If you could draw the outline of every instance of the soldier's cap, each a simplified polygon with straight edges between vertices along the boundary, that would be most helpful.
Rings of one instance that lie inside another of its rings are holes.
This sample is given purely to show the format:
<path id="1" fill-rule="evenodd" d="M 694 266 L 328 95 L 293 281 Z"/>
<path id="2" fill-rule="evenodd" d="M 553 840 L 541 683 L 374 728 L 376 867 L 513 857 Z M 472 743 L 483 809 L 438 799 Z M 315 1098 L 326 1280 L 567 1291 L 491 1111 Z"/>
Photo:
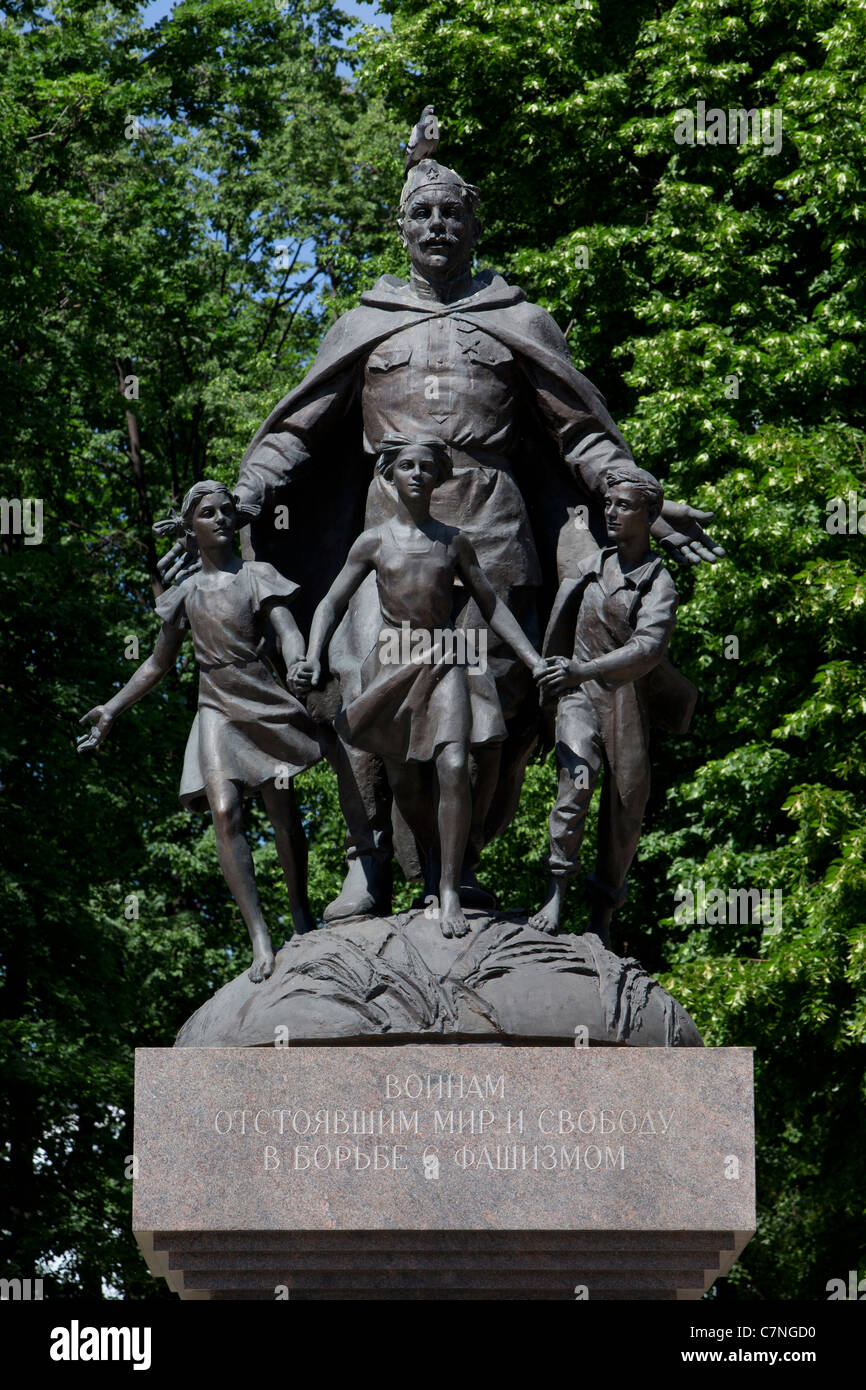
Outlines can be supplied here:
<path id="1" fill-rule="evenodd" d="M 402 221 L 407 203 L 412 196 L 424 188 L 450 186 L 456 187 L 468 200 L 471 208 L 474 212 L 480 201 L 480 193 L 478 188 L 465 182 L 456 171 L 428 157 L 410 169 L 405 181 L 400 200 L 400 220 Z"/>

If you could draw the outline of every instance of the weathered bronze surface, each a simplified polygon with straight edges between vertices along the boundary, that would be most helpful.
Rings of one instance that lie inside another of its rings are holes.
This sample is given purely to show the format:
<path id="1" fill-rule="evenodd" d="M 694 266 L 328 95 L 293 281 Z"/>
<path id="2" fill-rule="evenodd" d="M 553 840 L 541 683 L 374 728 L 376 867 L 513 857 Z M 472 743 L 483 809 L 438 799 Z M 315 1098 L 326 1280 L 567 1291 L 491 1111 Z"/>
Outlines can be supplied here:
<path id="1" fill-rule="evenodd" d="M 184 806 L 213 813 L 221 867 L 251 935 L 255 959 L 247 981 L 226 986 L 182 1031 L 180 1042 L 265 1043 L 275 1022 L 310 1040 L 463 1032 L 563 1040 L 587 1025 L 593 1042 L 696 1046 L 701 1040 L 689 1016 L 632 962 L 610 952 L 611 915 L 623 900 L 650 789 L 650 728 L 687 729 L 697 692 L 666 660 L 678 602 L 673 582 L 651 540 L 686 564 L 723 554 L 701 528 L 709 515 L 664 499 L 658 480 L 637 467 L 598 390 L 573 367 L 566 341 L 551 317 L 492 271 L 472 274 L 480 192 L 434 158 L 440 133 L 432 107 L 426 107 L 410 141 L 397 224 L 412 265 L 409 282 L 385 275 L 330 329 L 306 378 L 280 402 L 249 444 L 233 494 L 217 482 L 199 482 L 159 532 L 181 537 L 162 562 L 170 587 L 156 605 L 164 624 L 154 654 L 112 700 L 87 712 L 81 750 L 97 748 L 118 713 L 150 690 L 173 663 L 189 626 L 201 672 L 198 714 L 188 743 L 180 792 Z M 518 803 L 525 767 L 546 728 L 554 727 L 559 783 L 550 817 L 547 894 L 535 913 L 508 911 L 474 876 L 483 848 L 510 823 Z M 325 754 L 336 768 L 347 837 L 348 878 L 315 937 L 306 892 L 306 845 L 290 782 Z M 240 822 L 243 797 L 260 792 L 273 822 L 296 934 L 275 960 Z M 596 869 L 588 878 L 589 914 L 585 938 L 559 938 L 567 885 L 577 875 L 587 809 L 602 778 Z M 391 861 L 395 848 L 406 872 L 425 884 L 416 913 L 391 917 Z M 234 536 L 244 526 L 243 562 L 233 551 Z"/>

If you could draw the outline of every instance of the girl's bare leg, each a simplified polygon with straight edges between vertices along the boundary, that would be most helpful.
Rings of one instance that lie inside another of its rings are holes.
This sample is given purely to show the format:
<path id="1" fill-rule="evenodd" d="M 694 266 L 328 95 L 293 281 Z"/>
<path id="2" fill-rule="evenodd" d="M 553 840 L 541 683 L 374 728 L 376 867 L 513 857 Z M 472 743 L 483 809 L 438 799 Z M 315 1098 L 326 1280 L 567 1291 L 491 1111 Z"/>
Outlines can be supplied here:
<path id="1" fill-rule="evenodd" d="M 488 816 L 498 784 L 502 750 L 502 743 L 494 743 L 475 748 L 470 763 L 470 777 L 472 804 L 469 836 L 461 873 L 461 890 L 463 901 L 478 907 L 496 907 L 496 897 L 480 885 L 475 874 L 481 854 L 487 842 L 485 831 Z"/>
<path id="2" fill-rule="evenodd" d="M 307 895 L 307 868 L 308 846 L 292 784 L 281 789 L 268 782 L 262 788 L 262 798 L 275 832 L 276 851 L 286 880 L 289 902 L 295 933 L 300 934 L 316 929 Z"/>
<path id="3" fill-rule="evenodd" d="M 438 899 L 439 883 L 436 818 L 434 802 L 434 773 L 430 764 L 423 764 L 413 761 L 402 762 L 386 757 L 385 764 L 388 781 L 394 800 L 404 821 L 414 837 L 418 848 L 424 879 L 422 899 L 425 906 L 432 897 Z"/>
<path id="4" fill-rule="evenodd" d="M 253 947 L 253 963 L 248 976 L 255 984 L 272 975 L 274 967 L 274 952 L 269 932 L 263 916 L 255 880 L 252 855 L 243 832 L 242 812 L 243 796 L 239 785 L 231 780 L 207 785 L 207 795 L 213 818 L 219 863 L 227 884 L 239 908 L 250 935 Z"/>
<path id="5" fill-rule="evenodd" d="M 468 839 L 471 816 L 471 792 L 468 761 L 468 750 L 463 744 L 449 743 L 441 748 L 436 758 L 436 766 L 438 785 L 438 823 L 441 858 L 439 904 L 441 930 L 445 937 L 464 936 L 469 930 L 469 926 L 462 912 L 459 897 L 460 873 Z"/>

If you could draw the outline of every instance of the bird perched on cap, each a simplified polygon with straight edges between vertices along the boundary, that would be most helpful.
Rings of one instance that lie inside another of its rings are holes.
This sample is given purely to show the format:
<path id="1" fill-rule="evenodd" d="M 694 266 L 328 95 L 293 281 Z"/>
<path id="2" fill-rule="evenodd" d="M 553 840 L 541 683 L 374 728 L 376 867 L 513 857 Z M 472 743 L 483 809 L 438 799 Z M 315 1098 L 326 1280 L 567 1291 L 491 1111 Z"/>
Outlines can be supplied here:
<path id="1" fill-rule="evenodd" d="M 439 125 L 435 115 L 433 105 L 426 105 L 411 133 L 407 144 L 404 170 L 404 174 L 424 159 L 433 155 L 438 147 L 440 135 Z"/>

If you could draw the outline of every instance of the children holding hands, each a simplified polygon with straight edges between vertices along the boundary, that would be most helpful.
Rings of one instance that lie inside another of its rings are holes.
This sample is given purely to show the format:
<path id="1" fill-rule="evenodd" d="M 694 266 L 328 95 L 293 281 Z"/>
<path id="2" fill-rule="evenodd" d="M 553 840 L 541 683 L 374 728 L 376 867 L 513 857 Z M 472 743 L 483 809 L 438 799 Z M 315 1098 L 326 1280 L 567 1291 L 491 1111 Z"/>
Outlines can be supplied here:
<path id="1" fill-rule="evenodd" d="M 274 952 L 255 882 L 252 856 L 242 830 L 243 797 L 260 793 L 273 826 L 296 933 L 315 927 L 307 897 L 306 842 L 291 779 L 322 757 L 318 730 L 299 699 L 319 683 L 328 645 L 354 594 L 370 572 L 375 573 L 382 619 L 380 638 L 363 664 L 360 694 L 337 715 L 336 728 L 346 741 L 383 758 L 396 803 L 426 858 L 427 883 L 438 892 L 438 919 L 444 937 L 462 937 L 470 930 L 460 904 L 460 877 L 473 814 L 483 817 L 489 808 L 472 804 L 469 752 L 504 740 L 506 730 L 493 676 L 454 641 L 453 614 L 470 596 L 489 627 L 533 673 L 545 702 L 555 702 L 558 793 L 549 821 L 546 900 L 529 924 L 551 934 L 561 926 L 567 883 L 577 874 L 588 806 L 603 767 L 597 870 L 589 879 L 592 906 L 589 927 L 607 947 L 611 914 L 625 896 L 626 876 L 636 850 L 650 788 L 649 730 L 652 719 L 683 732 L 688 725 L 696 692 L 664 659 L 675 621 L 677 595 L 668 571 L 650 549 L 650 527 L 662 508 L 663 491 L 652 475 L 629 465 L 607 475 L 605 515 L 610 546 L 585 561 L 560 585 L 540 657 L 510 610 L 493 590 L 465 533 L 431 516 L 432 493 L 451 473 L 450 453 L 441 438 L 384 439 L 376 467 L 397 494 L 393 517 L 361 533 L 313 619 L 308 652 L 288 606 L 298 587 L 265 562 L 242 562 L 233 549 L 240 516 L 234 496 L 220 483 L 205 480 L 190 489 L 174 522 L 200 554 L 201 566 L 157 599 L 162 626 L 154 651 L 114 697 L 83 715 L 92 728 L 78 742 L 79 752 L 99 748 L 119 714 L 150 691 L 173 666 L 189 627 L 200 672 L 198 710 L 186 749 L 179 797 L 189 810 L 211 809 L 221 869 L 248 928 L 254 952 L 250 978 L 256 984 L 274 972 Z M 262 655 L 269 635 L 277 639 L 287 671 L 287 690 Z"/>

